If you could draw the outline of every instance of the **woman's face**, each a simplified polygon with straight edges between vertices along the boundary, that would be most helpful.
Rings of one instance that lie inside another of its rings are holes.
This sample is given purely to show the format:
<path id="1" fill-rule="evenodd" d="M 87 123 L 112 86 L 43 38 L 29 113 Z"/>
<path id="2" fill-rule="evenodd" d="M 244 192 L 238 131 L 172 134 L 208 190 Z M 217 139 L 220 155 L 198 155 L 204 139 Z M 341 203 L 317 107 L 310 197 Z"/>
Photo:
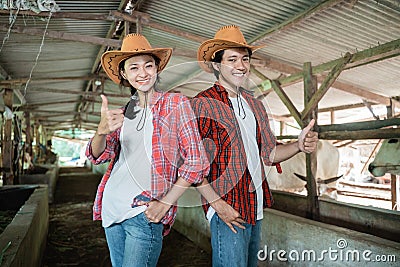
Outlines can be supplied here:
<path id="1" fill-rule="evenodd" d="M 143 92 L 147 92 L 153 89 L 157 78 L 157 70 L 158 68 L 153 57 L 149 55 L 138 55 L 130 58 L 125 61 L 123 70 L 121 70 L 121 75 L 135 88 L 139 91 Z"/>

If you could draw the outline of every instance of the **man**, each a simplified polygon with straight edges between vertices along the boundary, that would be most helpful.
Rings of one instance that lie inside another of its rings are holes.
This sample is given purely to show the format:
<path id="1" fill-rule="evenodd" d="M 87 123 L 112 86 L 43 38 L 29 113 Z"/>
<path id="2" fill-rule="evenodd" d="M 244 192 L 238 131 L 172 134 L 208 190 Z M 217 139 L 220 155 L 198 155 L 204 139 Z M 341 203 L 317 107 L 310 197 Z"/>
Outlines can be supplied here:
<path id="1" fill-rule="evenodd" d="M 263 216 L 263 208 L 272 206 L 273 200 L 267 182 L 264 167 L 286 160 L 301 151 L 308 153 L 313 152 L 316 148 L 318 139 L 317 133 L 310 131 L 314 124 L 314 120 L 302 131 L 297 142 L 276 146 L 276 139 L 271 130 L 265 108 L 249 91 L 243 88 L 247 82 L 250 72 L 250 59 L 253 52 L 260 47 L 248 45 L 238 26 L 225 26 L 218 30 L 214 38 L 203 42 L 198 49 L 198 60 L 200 65 L 206 72 L 214 73 L 218 81 L 210 88 L 198 94 L 192 101 L 192 105 L 198 119 L 199 130 L 211 163 L 210 173 L 204 181 L 204 187 L 199 190 L 210 204 L 204 206 L 207 218 L 210 222 L 213 266 L 257 266 L 257 253 L 259 249 L 261 230 L 261 220 Z"/>

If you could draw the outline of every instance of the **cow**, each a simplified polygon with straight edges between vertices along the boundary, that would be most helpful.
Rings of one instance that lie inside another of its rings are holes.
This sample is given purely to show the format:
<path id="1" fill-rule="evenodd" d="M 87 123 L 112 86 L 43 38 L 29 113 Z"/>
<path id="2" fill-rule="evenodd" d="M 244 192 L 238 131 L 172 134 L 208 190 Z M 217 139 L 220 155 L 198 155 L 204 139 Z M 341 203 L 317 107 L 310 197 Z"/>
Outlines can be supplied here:
<path id="1" fill-rule="evenodd" d="M 328 141 L 324 140 L 319 140 L 317 148 L 317 170 L 316 177 L 319 194 L 321 196 L 325 195 L 331 198 L 336 198 L 335 182 L 339 179 L 338 175 L 340 154 L 339 156 L 339 150 Z M 300 192 L 304 191 L 306 183 L 303 179 L 306 175 L 306 168 L 305 153 L 299 153 L 289 159 L 280 163 L 282 171 L 282 173 L 277 172 L 276 168 L 268 168 L 267 179 L 271 189 L 292 192 Z M 329 183 L 324 183 L 325 179 Z"/>
<path id="2" fill-rule="evenodd" d="M 398 175 L 400 175 L 400 138 L 394 138 L 390 139 L 387 139 L 382 142 L 382 144 L 373 161 L 369 164 L 368 169 L 371 174 L 377 177 L 383 176 L 387 173 Z"/>

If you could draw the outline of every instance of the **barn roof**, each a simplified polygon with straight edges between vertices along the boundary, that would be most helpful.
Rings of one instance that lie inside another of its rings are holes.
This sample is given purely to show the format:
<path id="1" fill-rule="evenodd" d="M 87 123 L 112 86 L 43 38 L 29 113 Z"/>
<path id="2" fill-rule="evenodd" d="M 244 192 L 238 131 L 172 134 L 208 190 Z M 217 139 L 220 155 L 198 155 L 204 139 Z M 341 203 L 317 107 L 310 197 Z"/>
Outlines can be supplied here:
<path id="1" fill-rule="evenodd" d="M 302 72 L 306 62 L 310 62 L 320 85 L 333 74 L 332 69 L 348 58 L 348 63 L 343 65 L 330 89 L 321 95 L 318 107 L 321 112 L 319 116 L 322 124 L 330 122 L 331 111 L 335 111 L 336 122 L 347 122 L 373 118 L 371 111 L 381 118 L 386 115 L 386 106 L 393 102 L 396 107 L 400 98 L 400 0 L 273 0 L 269 1 L 253 0 L 184 1 L 172 0 L 145 1 L 111 0 L 94 0 L 86 1 L 60 0 L 32 1 L 2 1 L 0 9 L 0 82 L 2 95 L 10 88 L 14 95 L 14 111 L 24 119 L 23 112 L 29 111 L 32 120 L 50 132 L 59 129 L 96 129 L 100 116 L 100 93 L 108 94 L 111 107 L 123 106 L 127 100 L 128 89 L 121 89 L 107 78 L 99 64 L 100 55 L 107 50 L 118 48 L 125 33 L 140 31 L 148 38 L 153 47 L 170 47 L 174 49 L 173 57 L 161 77 L 161 88 L 179 91 L 191 97 L 207 87 L 215 80 L 212 76 L 200 70 L 196 61 L 196 51 L 202 41 L 213 37 L 216 30 L 222 26 L 232 24 L 239 25 L 249 43 L 266 46 L 254 53 L 252 75 L 253 87 L 260 89 L 256 93 L 258 98 L 265 100 L 271 114 L 278 120 L 286 120 L 290 113 L 288 108 L 275 92 L 270 80 L 279 85 L 298 110 L 304 110 Z M 35 2 L 46 2 L 47 6 L 41 7 Z M 4 108 L 3 98 L 0 98 L 0 107 Z"/>

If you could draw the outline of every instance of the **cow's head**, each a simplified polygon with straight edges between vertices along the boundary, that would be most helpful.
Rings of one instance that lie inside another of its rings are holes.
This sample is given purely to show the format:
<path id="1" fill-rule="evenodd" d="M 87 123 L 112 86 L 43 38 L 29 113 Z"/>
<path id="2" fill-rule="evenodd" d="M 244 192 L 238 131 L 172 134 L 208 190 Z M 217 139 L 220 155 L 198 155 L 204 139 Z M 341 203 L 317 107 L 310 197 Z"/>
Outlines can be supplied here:
<path id="1" fill-rule="evenodd" d="M 369 165 L 368 169 L 371 174 L 377 177 L 383 176 L 385 173 L 389 173 L 393 174 L 400 175 L 400 139 L 392 138 L 393 139 L 388 139 L 383 142 L 380 148 L 373 161 Z"/>

